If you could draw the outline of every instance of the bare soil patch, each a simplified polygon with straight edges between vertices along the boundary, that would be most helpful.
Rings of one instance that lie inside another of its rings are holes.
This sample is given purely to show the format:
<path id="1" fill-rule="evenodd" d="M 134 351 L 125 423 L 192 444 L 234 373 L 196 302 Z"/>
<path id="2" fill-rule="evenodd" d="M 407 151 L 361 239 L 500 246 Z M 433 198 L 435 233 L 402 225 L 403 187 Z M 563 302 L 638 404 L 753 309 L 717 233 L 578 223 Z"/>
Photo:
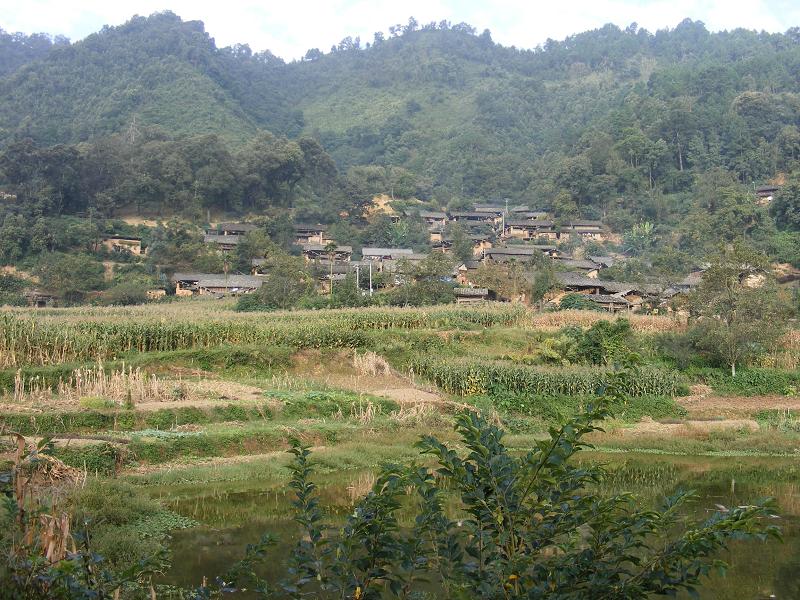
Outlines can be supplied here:
<path id="1" fill-rule="evenodd" d="M 714 394 L 709 386 L 701 385 L 694 385 L 691 389 L 692 395 L 676 398 L 677 403 L 688 411 L 691 417 L 738 417 L 750 415 L 762 410 L 800 410 L 800 397 L 796 396 L 769 395 L 765 396 L 721 396 Z"/>

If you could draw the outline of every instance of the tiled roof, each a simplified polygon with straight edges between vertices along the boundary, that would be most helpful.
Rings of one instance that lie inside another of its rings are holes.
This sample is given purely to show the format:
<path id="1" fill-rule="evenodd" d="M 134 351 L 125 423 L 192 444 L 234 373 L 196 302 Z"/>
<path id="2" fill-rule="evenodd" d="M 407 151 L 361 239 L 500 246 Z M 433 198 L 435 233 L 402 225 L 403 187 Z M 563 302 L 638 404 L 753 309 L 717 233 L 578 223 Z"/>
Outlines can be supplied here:
<path id="1" fill-rule="evenodd" d="M 184 272 L 175 272 L 172 277 L 172 281 L 190 282 L 194 283 L 199 287 L 240 288 L 257 288 L 261 286 L 264 281 L 260 278 L 248 275 L 224 274 L 213 274 Z"/>

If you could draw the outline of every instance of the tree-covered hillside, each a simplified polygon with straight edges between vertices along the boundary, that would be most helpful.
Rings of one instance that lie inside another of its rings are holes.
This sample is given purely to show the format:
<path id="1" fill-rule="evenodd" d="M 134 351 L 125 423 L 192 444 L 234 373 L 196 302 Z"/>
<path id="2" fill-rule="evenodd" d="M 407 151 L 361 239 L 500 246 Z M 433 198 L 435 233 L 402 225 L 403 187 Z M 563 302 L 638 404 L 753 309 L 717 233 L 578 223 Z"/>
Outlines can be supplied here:
<path id="1" fill-rule="evenodd" d="M 368 42 L 347 38 L 326 52 L 311 48 L 303 60 L 285 63 L 268 52 L 254 53 L 245 45 L 218 49 L 200 22 L 184 22 L 172 13 L 160 13 L 101 31 L 74 45 L 40 36 L 0 35 L 0 137 L 2 186 L 18 199 L 3 206 L 4 220 L 90 213 L 109 216 L 123 212 L 197 217 L 210 211 L 230 214 L 292 208 L 303 218 L 333 222 L 343 213 L 358 221 L 362 204 L 377 193 L 420 198 L 436 208 L 509 197 L 549 211 L 558 219 L 599 218 L 629 239 L 628 250 L 666 249 L 687 255 L 744 235 L 779 259 L 800 262 L 796 185 L 788 185 L 774 210 L 754 204 L 753 184 L 793 179 L 800 163 L 800 28 L 773 35 L 742 30 L 710 34 L 701 23 L 686 20 L 673 29 L 651 33 L 633 25 L 623 30 L 611 25 L 530 50 L 502 47 L 467 24 L 434 23 L 394 26 Z M 654 223 L 646 238 L 634 233 L 634 225 Z"/>
<path id="2" fill-rule="evenodd" d="M 674 29 L 652 34 L 633 25 L 624 30 L 611 25 L 529 51 L 495 45 L 488 30 L 479 35 L 468 25 L 435 24 L 394 27 L 389 39 L 378 33 L 369 44 L 348 37 L 326 54 L 311 49 L 304 60 L 286 64 L 268 52 L 253 54 L 246 45 L 217 49 L 200 22 L 184 22 L 169 12 L 105 29 L 69 47 L 61 40 L 43 51 L 40 38 L 3 36 L 3 72 L 8 73 L 0 88 L 0 140 L 30 137 L 40 144 L 73 143 L 128 130 L 138 125 L 156 125 L 171 135 L 216 133 L 232 144 L 247 140 L 260 128 L 291 136 L 307 133 L 316 136 L 342 167 L 363 164 L 401 165 L 425 177 L 440 197 L 531 196 L 542 199 L 553 191 L 542 184 L 567 180 L 578 203 L 644 189 L 684 190 L 691 186 L 691 173 L 722 165 L 744 182 L 769 178 L 797 158 L 800 79 L 800 33 L 760 34 L 744 30 L 712 35 L 700 23 L 685 21 Z"/>

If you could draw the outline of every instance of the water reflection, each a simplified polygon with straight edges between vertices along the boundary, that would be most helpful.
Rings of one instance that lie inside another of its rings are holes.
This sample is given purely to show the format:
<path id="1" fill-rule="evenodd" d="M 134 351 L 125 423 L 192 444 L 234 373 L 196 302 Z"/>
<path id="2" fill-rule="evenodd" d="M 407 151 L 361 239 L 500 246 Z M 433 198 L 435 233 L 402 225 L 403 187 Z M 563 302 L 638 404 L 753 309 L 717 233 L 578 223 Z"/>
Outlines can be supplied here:
<path id="1" fill-rule="evenodd" d="M 765 497 L 774 497 L 778 504 L 785 542 L 736 542 L 719 557 L 731 564 L 732 568 L 725 577 L 715 575 L 701 591 L 703 600 L 758 600 L 773 598 L 781 600 L 800 600 L 800 467 L 797 460 L 772 458 L 736 458 L 672 457 L 641 455 L 612 455 L 593 453 L 584 459 L 605 463 L 610 474 L 601 491 L 610 494 L 626 491 L 635 493 L 645 505 L 654 506 L 663 498 L 679 489 L 695 489 L 700 499 L 692 508 L 695 517 L 707 516 L 717 506 L 738 506 Z M 290 519 L 292 495 L 285 487 L 251 487 L 246 482 L 234 485 L 223 483 L 202 487 L 164 487 L 157 494 L 175 511 L 200 521 L 204 526 L 175 533 L 172 541 L 173 567 L 163 582 L 181 585 L 198 585 L 205 576 L 212 577 L 222 573 L 242 555 L 245 545 L 257 541 L 264 532 L 274 533 L 280 540 L 274 555 L 281 558 L 297 539 L 297 525 Z M 375 479 L 371 472 L 346 471 L 316 478 L 330 523 L 341 522 L 352 507 L 353 501 L 369 489 Z M 278 577 L 284 570 L 278 559 L 267 566 L 264 575 Z M 411 508 L 399 517 L 409 525 L 413 518 Z M 454 498 L 451 510 L 457 510 Z"/>

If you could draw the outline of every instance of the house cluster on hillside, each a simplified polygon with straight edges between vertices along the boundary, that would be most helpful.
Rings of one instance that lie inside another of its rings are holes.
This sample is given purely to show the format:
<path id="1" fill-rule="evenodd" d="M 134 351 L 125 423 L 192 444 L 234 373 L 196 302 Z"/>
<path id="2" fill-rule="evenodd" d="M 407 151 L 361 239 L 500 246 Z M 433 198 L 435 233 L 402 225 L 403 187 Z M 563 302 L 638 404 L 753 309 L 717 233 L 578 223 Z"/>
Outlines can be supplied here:
<path id="1" fill-rule="evenodd" d="M 458 286 L 453 290 L 457 303 L 472 303 L 493 300 L 528 301 L 524 292 L 510 298 L 478 284 L 474 277 L 481 266 L 502 265 L 522 265 L 546 259 L 551 261 L 556 273 L 557 286 L 549 300 L 556 303 L 567 294 L 579 294 L 609 312 L 629 311 L 649 307 L 657 307 L 676 295 L 690 290 L 700 280 L 697 273 L 678 283 L 660 285 L 603 280 L 602 271 L 612 266 L 622 258 L 604 255 L 573 256 L 564 250 L 566 242 L 578 240 L 603 242 L 616 240 L 601 221 L 575 220 L 558 226 L 547 212 L 524 206 L 504 207 L 486 204 L 474 206 L 470 211 L 411 210 L 389 216 L 394 223 L 407 219 L 422 219 L 427 226 L 431 251 L 452 254 L 456 243 L 466 240 L 472 245 L 473 259 L 459 262 L 453 270 L 452 279 Z M 325 224 L 297 223 L 294 229 L 294 240 L 307 263 L 314 266 L 318 287 L 323 293 L 350 275 L 365 282 L 377 273 L 391 274 L 390 285 L 406 282 L 406 276 L 429 254 L 416 252 L 411 248 L 362 247 L 359 252 L 348 240 L 334 240 Z M 258 258 L 252 260 L 252 272 L 248 275 L 177 273 L 173 276 L 178 294 L 243 294 L 257 290 L 268 275 L 268 261 Z M 205 233 L 205 241 L 226 252 L 235 249 L 246 234 L 258 228 L 249 223 L 221 223 Z M 460 233 L 453 233 L 453 223 L 459 225 Z"/>
<path id="2" fill-rule="evenodd" d="M 602 271 L 613 266 L 621 257 L 598 255 L 575 257 L 566 252 L 564 242 L 577 239 L 602 242 L 614 239 L 612 233 L 599 221 L 576 220 L 557 227 L 548 213 L 525 206 L 507 208 L 491 205 L 476 205 L 472 211 L 411 211 L 389 215 L 394 223 L 410 218 L 423 219 L 428 229 L 431 252 L 453 253 L 458 234 L 471 243 L 473 259 L 457 263 L 451 278 L 458 286 L 453 290 L 457 303 L 472 303 L 493 300 L 527 301 L 525 293 L 521 292 L 513 298 L 504 297 L 496 291 L 477 284 L 474 277 L 481 266 L 502 265 L 525 265 L 535 261 L 550 260 L 556 272 L 557 289 L 550 296 L 551 302 L 557 302 L 567 294 L 580 294 L 608 312 L 628 311 L 663 304 L 664 300 L 691 289 L 698 279 L 667 285 L 606 281 L 602 279 Z M 294 230 L 294 240 L 307 263 L 314 266 L 318 287 L 323 293 L 350 275 L 365 282 L 377 273 L 391 274 L 390 285 L 406 282 L 406 276 L 429 254 L 416 252 L 411 248 L 364 247 L 358 250 L 352 245 L 333 238 L 324 224 L 297 223 Z M 243 294 L 256 290 L 268 275 L 268 260 L 253 258 L 251 275 L 225 275 L 176 273 L 174 278 L 178 294 Z M 244 223 L 223 223 L 205 233 L 205 241 L 223 251 L 234 250 L 246 234 L 256 229 L 255 225 Z M 451 223 L 460 225 L 460 233 L 454 235 Z"/>

